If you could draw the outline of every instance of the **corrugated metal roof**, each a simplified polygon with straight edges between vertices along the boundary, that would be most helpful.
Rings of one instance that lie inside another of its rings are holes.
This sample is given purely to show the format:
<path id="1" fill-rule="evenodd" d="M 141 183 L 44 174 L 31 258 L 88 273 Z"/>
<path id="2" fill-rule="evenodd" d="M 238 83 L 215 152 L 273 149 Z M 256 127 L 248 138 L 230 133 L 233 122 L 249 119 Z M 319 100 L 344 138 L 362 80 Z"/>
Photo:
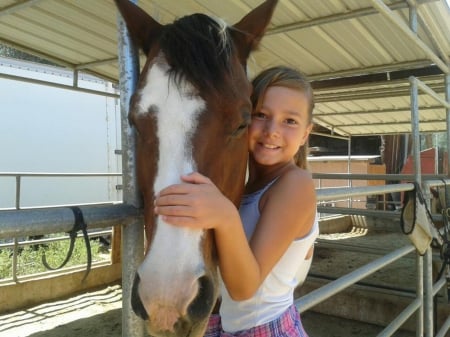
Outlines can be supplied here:
<path id="1" fill-rule="evenodd" d="M 249 64 L 251 75 L 271 65 L 284 64 L 296 66 L 314 80 L 317 104 L 315 122 L 343 135 L 385 134 L 410 132 L 410 106 L 408 74 L 414 74 L 414 69 L 421 69 L 425 75 L 431 69 L 434 75 L 421 78 L 444 98 L 444 72 L 448 72 L 450 53 L 450 10 L 444 0 L 384 0 L 329 0 L 325 1 L 305 0 L 280 0 L 270 27 L 259 50 L 253 54 Z M 0 42 L 51 60 L 66 67 L 95 74 L 113 81 L 118 81 L 116 11 L 113 0 L 0 0 Z M 260 4 L 262 0 L 141 0 L 138 4 L 162 23 L 167 23 L 178 17 L 196 12 L 201 12 L 221 17 L 230 23 L 236 22 L 252 8 Z M 429 132 L 446 130 L 445 110 L 429 97 L 421 95 L 419 100 L 421 115 L 420 131 Z M 409 3 L 417 3 L 418 24 L 417 37 L 409 29 Z M 405 76 L 396 80 L 389 79 L 389 73 L 408 70 Z M 384 77 L 375 80 L 368 75 L 384 73 Z M 349 78 L 343 85 L 335 80 L 343 78 Z M 320 85 L 325 81 L 330 81 L 328 86 Z"/>

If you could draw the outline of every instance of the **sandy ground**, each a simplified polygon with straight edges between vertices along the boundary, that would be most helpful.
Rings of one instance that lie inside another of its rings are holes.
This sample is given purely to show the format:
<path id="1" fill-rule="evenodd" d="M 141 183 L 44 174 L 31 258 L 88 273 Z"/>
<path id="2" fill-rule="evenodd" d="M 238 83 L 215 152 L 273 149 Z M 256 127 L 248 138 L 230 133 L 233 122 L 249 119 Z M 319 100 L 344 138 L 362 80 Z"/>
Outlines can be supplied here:
<path id="1" fill-rule="evenodd" d="M 44 304 L 6 315 L 0 317 L 0 337 L 20 337 L 25 336 L 44 337 L 92 337 L 96 336 L 101 337 L 106 336 L 110 337 L 121 336 L 121 319 L 122 293 L 120 285 L 112 286 L 93 292 L 83 294 L 64 300 Z"/>
<path id="2" fill-rule="evenodd" d="M 64 300 L 48 303 L 6 315 L 0 316 L 0 337 L 22 337 L 26 336 L 39 337 L 121 337 L 121 307 L 122 295 L 120 285 L 115 285 L 93 292 L 83 294 Z M 306 330 L 311 337 L 367 337 L 376 336 L 381 331 L 382 327 L 347 320 L 339 319 L 311 312 L 306 312 L 301 316 Z M 412 337 L 416 334 L 408 333 L 397 333 L 395 337 Z"/>
<path id="3" fill-rule="evenodd" d="M 47 337 L 122 337 L 121 313 L 122 299 L 122 291 L 120 285 L 114 285 L 99 290 L 86 293 L 66 299 L 44 304 L 6 315 L 0 316 L 0 337 L 20 337 L 24 336 Z M 375 337 L 382 331 L 383 327 L 328 316 L 309 311 L 302 314 L 302 321 L 310 337 Z M 311 272 L 320 274 L 325 273 L 337 277 L 349 272 L 360 265 L 368 262 L 365 254 L 347 252 L 345 256 L 341 256 L 342 252 L 331 253 L 326 249 L 317 249 Z M 335 234 L 327 238 L 331 241 L 341 239 L 350 245 L 360 237 L 364 236 L 367 246 L 379 247 L 381 241 L 384 248 L 392 248 L 399 245 L 399 241 L 407 240 L 404 236 L 391 241 L 385 234 L 365 235 L 366 231 L 357 230 L 349 233 Z M 409 275 L 411 267 L 400 264 L 392 266 L 380 275 L 374 275 L 368 280 L 374 283 L 385 284 L 396 282 L 394 275 L 400 271 L 403 276 L 408 275 L 407 279 L 413 279 L 413 275 Z M 416 333 L 402 332 L 395 333 L 394 337 L 414 337 Z M 332 268 L 336 265 L 340 268 Z"/>

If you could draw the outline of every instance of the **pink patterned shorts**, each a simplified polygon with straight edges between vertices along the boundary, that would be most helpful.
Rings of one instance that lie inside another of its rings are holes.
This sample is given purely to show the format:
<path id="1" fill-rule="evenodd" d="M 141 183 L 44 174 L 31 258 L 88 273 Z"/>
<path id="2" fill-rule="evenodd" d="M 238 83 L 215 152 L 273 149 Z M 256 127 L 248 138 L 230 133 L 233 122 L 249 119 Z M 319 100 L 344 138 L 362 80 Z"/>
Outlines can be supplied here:
<path id="1" fill-rule="evenodd" d="M 278 318 L 268 323 L 260 325 L 250 329 L 232 333 L 224 332 L 222 328 L 220 315 L 211 315 L 204 337 L 308 337 L 308 336 L 303 327 L 301 321 L 300 316 L 295 305 L 293 304 Z"/>

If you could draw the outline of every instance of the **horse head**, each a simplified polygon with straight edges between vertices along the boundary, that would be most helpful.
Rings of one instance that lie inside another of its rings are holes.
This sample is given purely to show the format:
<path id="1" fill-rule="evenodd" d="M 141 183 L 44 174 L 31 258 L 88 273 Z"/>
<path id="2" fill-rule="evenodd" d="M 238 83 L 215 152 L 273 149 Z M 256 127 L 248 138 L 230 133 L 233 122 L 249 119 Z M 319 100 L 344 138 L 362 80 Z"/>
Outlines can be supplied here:
<path id="1" fill-rule="evenodd" d="M 252 11 L 233 26 L 229 26 L 219 19 L 215 19 L 203 14 L 195 14 L 183 17 L 170 24 L 162 25 L 137 6 L 127 0 L 115 0 L 116 4 L 126 23 L 131 37 L 145 53 L 147 60 L 142 70 L 136 92 L 131 97 L 129 118 L 137 132 L 136 156 L 137 160 L 137 176 L 144 203 L 144 217 L 147 242 L 145 259 L 137 271 L 132 292 L 132 306 L 136 314 L 146 320 L 147 329 L 151 335 L 169 337 L 201 336 L 203 332 L 218 295 L 217 263 L 212 232 L 175 227 L 167 224 L 153 214 L 153 195 L 168 185 L 180 182 L 180 175 L 197 171 L 209 177 L 228 198 L 238 205 L 243 191 L 247 159 L 247 126 L 250 120 L 252 107 L 250 101 L 251 87 L 246 74 L 246 63 L 250 52 L 256 48 L 269 23 L 277 1 L 268 0 Z"/>

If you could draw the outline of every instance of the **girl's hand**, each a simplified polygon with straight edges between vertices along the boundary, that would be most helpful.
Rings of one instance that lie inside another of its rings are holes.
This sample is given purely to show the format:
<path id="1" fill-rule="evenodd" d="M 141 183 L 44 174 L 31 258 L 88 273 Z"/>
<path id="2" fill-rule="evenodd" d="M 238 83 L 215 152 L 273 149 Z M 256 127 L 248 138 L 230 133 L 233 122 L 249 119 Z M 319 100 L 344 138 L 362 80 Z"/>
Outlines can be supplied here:
<path id="1" fill-rule="evenodd" d="M 155 214 L 161 216 L 164 221 L 170 224 L 180 226 L 185 226 L 196 229 L 201 229 L 214 228 L 226 222 L 229 215 L 237 211 L 231 201 L 227 199 L 211 181 L 210 179 L 198 173 L 192 173 L 192 174 L 181 176 L 183 183 L 169 186 L 160 191 L 155 200 Z"/>

